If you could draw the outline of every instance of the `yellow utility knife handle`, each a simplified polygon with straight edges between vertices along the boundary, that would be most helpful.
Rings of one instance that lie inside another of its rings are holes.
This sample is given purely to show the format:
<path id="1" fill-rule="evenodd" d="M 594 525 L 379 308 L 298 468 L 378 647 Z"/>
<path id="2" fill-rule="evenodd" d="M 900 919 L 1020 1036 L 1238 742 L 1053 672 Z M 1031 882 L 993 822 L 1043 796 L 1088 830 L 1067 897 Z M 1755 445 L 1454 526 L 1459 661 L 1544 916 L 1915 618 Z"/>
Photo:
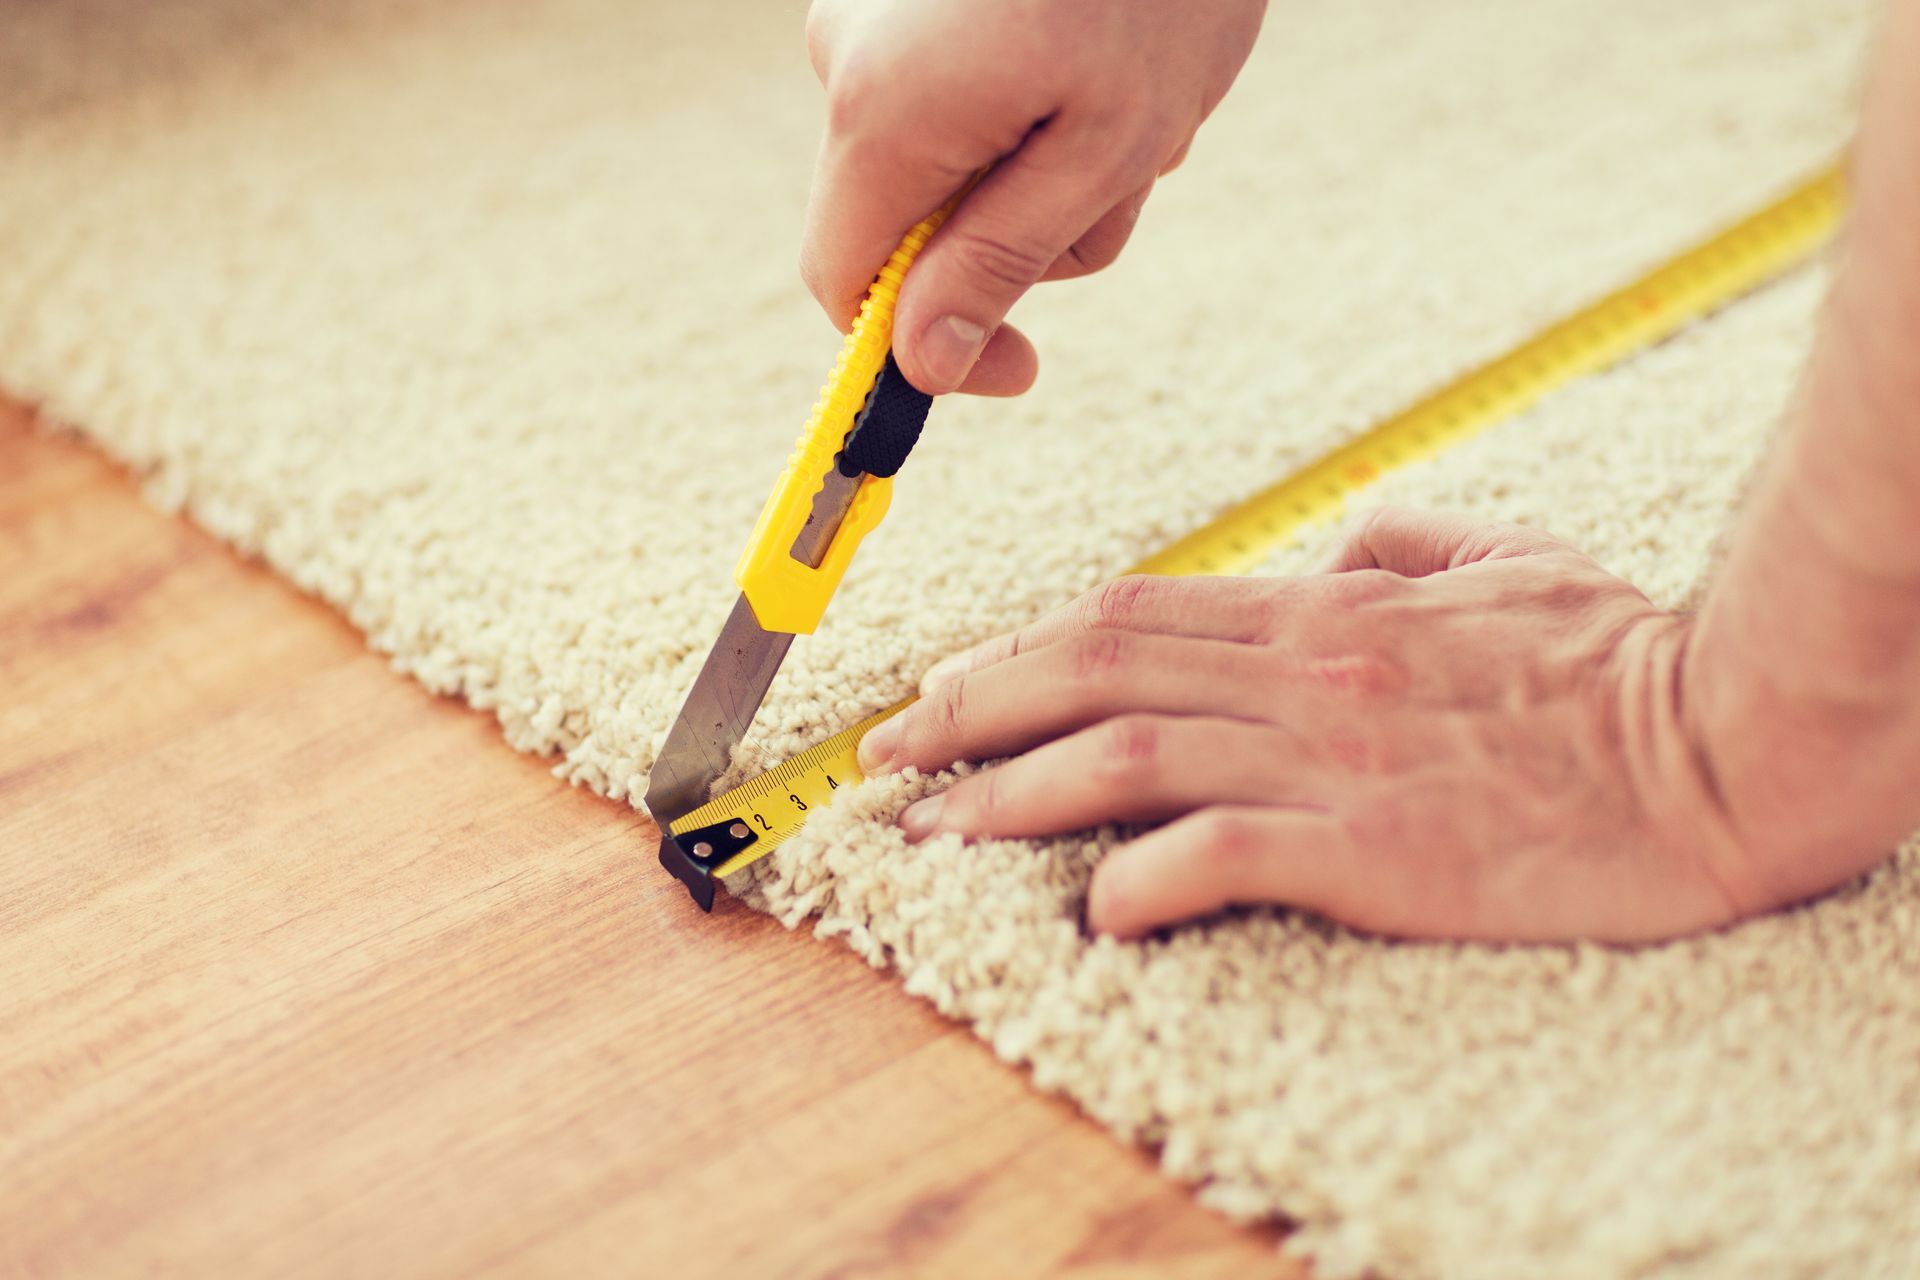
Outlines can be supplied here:
<path id="1" fill-rule="evenodd" d="M 865 475 L 846 515 L 817 568 L 791 555 L 817 495 L 887 362 L 899 289 L 912 262 L 964 195 L 964 191 L 910 230 L 876 277 L 847 336 L 835 366 L 765 506 L 735 570 L 735 580 L 764 630 L 809 635 L 816 627 L 863 537 L 880 523 L 890 505 L 892 477 Z"/>

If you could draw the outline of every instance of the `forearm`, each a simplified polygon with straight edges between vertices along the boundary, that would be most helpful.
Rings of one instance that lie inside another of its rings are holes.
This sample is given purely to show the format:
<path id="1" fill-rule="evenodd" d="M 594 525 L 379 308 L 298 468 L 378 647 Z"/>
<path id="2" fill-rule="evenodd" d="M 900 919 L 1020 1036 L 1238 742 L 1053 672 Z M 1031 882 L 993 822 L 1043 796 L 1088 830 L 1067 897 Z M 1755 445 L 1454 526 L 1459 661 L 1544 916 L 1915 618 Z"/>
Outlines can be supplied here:
<path id="1" fill-rule="evenodd" d="M 1769 884 L 1775 896 L 1798 896 L 1872 864 L 1890 844 L 1920 824 L 1920 0 L 1892 0 L 1875 60 L 1851 174 L 1852 211 L 1843 260 L 1798 404 L 1737 532 L 1727 567 L 1708 601 L 1687 656 L 1687 711 L 1731 812 L 1752 841 L 1787 855 Z"/>

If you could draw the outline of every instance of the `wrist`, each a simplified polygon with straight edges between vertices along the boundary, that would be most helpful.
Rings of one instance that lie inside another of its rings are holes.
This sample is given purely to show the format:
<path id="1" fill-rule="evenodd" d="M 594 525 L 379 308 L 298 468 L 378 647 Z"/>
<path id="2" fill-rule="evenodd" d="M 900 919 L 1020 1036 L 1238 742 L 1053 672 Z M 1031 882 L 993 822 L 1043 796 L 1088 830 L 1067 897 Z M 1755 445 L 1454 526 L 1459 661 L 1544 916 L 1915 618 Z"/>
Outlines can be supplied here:
<path id="1" fill-rule="evenodd" d="M 1755 851 L 1777 901 L 1789 901 L 1832 885 L 1874 865 L 1920 821 L 1920 537 L 1920 435 L 1920 373 L 1911 356 L 1920 340 L 1920 242 L 1911 234 L 1920 210 L 1920 82 L 1911 70 L 1920 51 L 1920 3 L 1904 2 L 1889 9 L 1855 149 L 1846 255 L 1824 317 L 1797 411 L 1757 485 L 1727 563 L 1694 629 L 1683 660 L 1684 719 L 1744 846 Z"/>
<path id="2" fill-rule="evenodd" d="M 1809 641 L 1822 638 L 1782 621 L 1810 604 L 1792 590 L 1793 570 L 1782 565 L 1777 580 L 1760 600 L 1751 575 L 1728 574 L 1714 590 L 1678 656 L 1682 724 L 1767 906 L 1783 905 L 1827 889 L 1872 867 L 1920 824 L 1920 687 L 1912 676 L 1919 653 L 1876 656 L 1895 659 L 1858 663 L 1859 633 L 1825 651 Z"/>

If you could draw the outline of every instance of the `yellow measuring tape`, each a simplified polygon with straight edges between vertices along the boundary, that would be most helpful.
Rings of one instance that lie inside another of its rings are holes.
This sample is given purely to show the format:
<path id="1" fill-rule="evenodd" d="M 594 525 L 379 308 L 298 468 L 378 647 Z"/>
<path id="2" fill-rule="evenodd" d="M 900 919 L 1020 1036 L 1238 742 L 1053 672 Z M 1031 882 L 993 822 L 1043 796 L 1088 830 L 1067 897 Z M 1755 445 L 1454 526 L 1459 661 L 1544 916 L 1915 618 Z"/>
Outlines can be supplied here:
<path id="1" fill-rule="evenodd" d="M 1443 450 L 1533 406 L 1550 392 L 1582 376 L 1608 368 L 1783 274 L 1815 253 L 1838 225 L 1845 197 L 1838 167 L 1819 173 L 1777 201 L 1669 261 L 1632 284 L 1564 318 L 1509 352 L 1368 429 L 1361 436 L 1232 508 L 1133 567 L 1129 573 L 1172 575 L 1238 573 L 1254 567 L 1308 526 L 1341 517 L 1349 496 L 1387 472 Z M 674 836 L 734 818 L 751 825 L 757 841 L 715 869 L 722 877 L 763 857 L 801 828 L 812 810 L 829 803 L 836 791 L 862 780 L 856 746 L 869 730 L 912 704 L 910 697 L 847 728 L 671 823 Z"/>

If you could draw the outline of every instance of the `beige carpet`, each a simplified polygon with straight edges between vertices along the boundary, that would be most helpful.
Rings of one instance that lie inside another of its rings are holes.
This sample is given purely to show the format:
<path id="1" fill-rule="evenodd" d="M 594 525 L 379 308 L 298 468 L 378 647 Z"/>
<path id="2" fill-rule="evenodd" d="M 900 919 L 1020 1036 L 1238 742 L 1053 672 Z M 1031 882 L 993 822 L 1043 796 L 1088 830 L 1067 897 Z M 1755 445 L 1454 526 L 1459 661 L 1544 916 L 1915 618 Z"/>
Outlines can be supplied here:
<path id="1" fill-rule="evenodd" d="M 511 742 L 616 799 L 639 796 L 654 747 L 729 603 L 730 564 L 836 346 L 795 277 L 796 236 L 820 107 L 800 46 L 798 4 L 311 0 L 44 1 L 0 6 L 0 386 L 75 424 L 150 476 L 150 491 L 341 607 L 404 672 L 497 713 Z M 905 847 L 887 824 L 908 783 L 851 795 L 757 873 L 752 901 L 858 948 L 1126 1139 L 1163 1145 L 1165 1167 L 1231 1214 L 1288 1216 L 1325 1276 L 1887 1276 L 1920 1274 L 1920 847 L 1820 904 L 1708 938 L 1642 950 L 1383 945 L 1290 913 L 1248 912 L 1141 946 L 1087 941 L 1076 924 L 1084 881 L 1105 840 Z M 895 698 L 935 656 L 1035 615 L 1435 383 L 1772 193 L 1839 147 L 1868 24 L 1861 0 L 1471 0 L 1278 3 L 1240 87 L 1151 205 L 1128 259 L 1101 279 L 1043 290 L 1020 311 L 1047 364 L 1040 389 L 1020 403 L 944 403 L 820 635 L 797 646 L 753 741 L 763 762 Z M 1544 523 L 1673 605 L 1696 597 L 1717 536 L 1790 389 L 1822 285 L 1811 272 L 1447 457 L 1388 479 L 1379 495 Z"/>

